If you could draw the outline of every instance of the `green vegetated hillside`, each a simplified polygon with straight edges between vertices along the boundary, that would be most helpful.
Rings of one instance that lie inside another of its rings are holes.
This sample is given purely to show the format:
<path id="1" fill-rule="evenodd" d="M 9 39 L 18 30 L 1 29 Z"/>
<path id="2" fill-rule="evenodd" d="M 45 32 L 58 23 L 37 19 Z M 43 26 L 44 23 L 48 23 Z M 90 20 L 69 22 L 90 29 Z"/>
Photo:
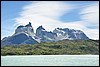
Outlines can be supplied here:
<path id="1" fill-rule="evenodd" d="M 23 45 L 11 46 L 6 46 L 1 48 L 1 55 L 78 55 L 91 54 L 96 55 L 94 54 L 98 55 L 99 53 L 99 40 L 61 40 L 63 41 L 54 42 L 44 43 L 40 43 L 32 45 L 31 44 L 27 45 Z"/>

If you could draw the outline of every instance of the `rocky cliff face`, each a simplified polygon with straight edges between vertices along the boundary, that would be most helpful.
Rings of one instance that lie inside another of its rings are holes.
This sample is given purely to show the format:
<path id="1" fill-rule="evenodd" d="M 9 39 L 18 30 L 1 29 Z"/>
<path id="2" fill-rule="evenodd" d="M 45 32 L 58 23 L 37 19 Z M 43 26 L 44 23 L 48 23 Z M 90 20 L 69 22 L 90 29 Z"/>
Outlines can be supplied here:
<path id="1" fill-rule="evenodd" d="M 36 36 L 38 36 L 41 40 L 41 42 L 51 42 L 55 41 L 56 35 L 56 34 L 52 32 L 48 32 L 41 26 L 39 26 L 36 31 Z"/>
<path id="2" fill-rule="evenodd" d="M 17 29 L 16 29 L 14 34 L 12 36 L 6 37 L 1 40 L 1 44 L 4 45 L 12 45 L 27 44 L 33 44 L 43 42 L 50 42 L 62 40 L 66 39 L 71 40 L 88 40 L 89 39 L 82 31 L 78 30 L 71 29 L 65 28 L 61 29 L 63 28 L 54 28 L 56 29 L 52 31 L 54 32 L 49 31 L 51 32 L 46 31 L 42 26 L 40 26 L 36 29 L 36 33 L 34 33 L 34 31 L 32 27 L 30 21 L 29 24 L 25 25 L 27 26 L 22 26 L 22 25 L 17 27 Z"/>
<path id="3" fill-rule="evenodd" d="M 83 40 L 81 39 L 85 40 L 88 40 L 89 39 L 82 31 L 78 30 L 71 29 L 65 28 L 64 29 L 60 28 L 55 28 L 57 29 L 53 30 L 53 33 L 56 33 L 57 35 L 56 39 L 59 40 L 67 39 L 72 40 Z"/>
<path id="4" fill-rule="evenodd" d="M 23 25 L 17 27 L 17 29 L 15 31 L 15 36 L 17 34 L 24 33 L 30 36 L 34 36 L 35 34 L 30 22 L 28 22 L 30 23 L 25 26 L 21 26 Z"/>
<path id="5" fill-rule="evenodd" d="M 17 27 L 17 29 L 16 29 L 14 34 L 12 36 L 6 37 L 2 39 L 1 43 L 2 47 L 4 45 L 13 45 L 26 44 L 33 44 L 38 43 L 35 39 L 35 34 L 30 22 L 28 22 L 30 23 L 25 26 L 21 26 L 23 25 Z"/>

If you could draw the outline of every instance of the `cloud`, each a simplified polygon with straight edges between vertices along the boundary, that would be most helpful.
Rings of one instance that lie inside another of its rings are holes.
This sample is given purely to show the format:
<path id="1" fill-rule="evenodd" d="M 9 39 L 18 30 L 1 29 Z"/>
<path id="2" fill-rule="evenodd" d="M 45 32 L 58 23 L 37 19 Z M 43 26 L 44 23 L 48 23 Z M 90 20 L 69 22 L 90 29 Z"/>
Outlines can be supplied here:
<path id="1" fill-rule="evenodd" d="M 24 7 L 23 10 L 24 10 L 21 14 L 21 16 L 26 16 L 26 12 L 28 15 L 35 14 L 37 14 L 47 17 L 55 19 L 59 18 L 61 15 L 65 13 L 65 11 L 68 12 L 71 8 L 72 10 L 72 5 L 68 4 L 67 5 L 63 3 L 65 2 L 54 1 L 44 1 L 40 2 L 34 2 L 36 3 L 32 2 L 33 3 L 29 5 Z"/>
<path id="2" fill-rule="evenodd" d="M 25 25 L 26 24 L 29 22 L 32 22 L 32 25 L 35 30 L 36 30 L 36 29 L 39 25 L 43 25 L 47 30 L 49 30 L 57 26 L 61 25 L 62 22 L 57 20 L 61 17 L 59 16 L 61 16 L 66 12 L 67 12 L 73 9 L 73 6 L 69 4 L 65 4 L 64 2 L 56 1 L 35 1 L 37 2 L 33 2 L 29 5 L 24 6 L 22 12 L 20 12 L 20 17 L 15 18 L 16 22 L 19 24 Z"/>
<path id="3" fill-rule="evenodd" d="M 80 13 L 82 16 L 81 17 L 82 21 L 86 22 L 83 24 L 88 25 L 94 26 L 94 25 L 98 26 L 99 22 L 99 3 L 97 3 L 89 5 L 83 9 Z"/>
<path id="4" fill-rule="evenodd" d="M 93 26 L 95 25 L 98 26 L 98 18 L 99 18 L 98 15 L 99 17 L 98 9 L 99 11 L 98 4 L 97 2 L 95 5 L 86 6 L 85 8 L 81 8 L 81 13 L 80 11 L 81 17 L 81 21 L 77 21 L 68 23 L 68 22 L 65 23 L 59 20 L 59 18 L 66 13 L 68 13 L 70 11 L 75 9 L 77 7 L 71 4 L 65 3 L 63 2 L 65 1 L 60 2 L 62 1 L 34 1 L 36 2 L 31 2 L 31 4 L 29 5 L 24 6 L 22 11 L 20 12 L 20 16 L 16 18 L 15 19 L 17 24 L 22 25 L 20 24 L 25 25 L 29 22 L 32 22 L 32 25 L 34 29 L 34 32 L 38 26 L 42 25 L 47 31 L 51 31 L 58 27 L 64 28 L 68 28 L 82 30 L 89 38 L 94 39 L 99 39 L 99 31 L 98 27 L 96 29 L 92 29 L 86 27 L 88 26 Z M 80 7 L 79 5 L 78 7 Z M 92 23 L 93 25 L 91 25 Z"/>
<path id="5" fill-rule="evenodd" d="M 85 30 L 89 37 L 93 39 L 99 39 L 99 2 L 97 2 L 97 3 L 86 6 L 80 13 L 81 14 L 81 18 L 83 22 L 84 23 L 80 23 L 82 24 L 86 27 L 91 27 L 96 29 L 87 28 L 87 30 Z"/>

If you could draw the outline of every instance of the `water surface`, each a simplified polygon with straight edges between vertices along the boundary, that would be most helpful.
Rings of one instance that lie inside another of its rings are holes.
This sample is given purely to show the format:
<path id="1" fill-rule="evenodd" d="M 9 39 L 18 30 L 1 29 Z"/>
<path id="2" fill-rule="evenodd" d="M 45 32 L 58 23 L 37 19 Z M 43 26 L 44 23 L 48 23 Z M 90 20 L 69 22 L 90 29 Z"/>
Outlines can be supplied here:
<path id="1" fill-rule="evenodd" d="M 99 55 L 27 55 L 25 56 L 1 56 L 1 66 L 99 66 Z"/>

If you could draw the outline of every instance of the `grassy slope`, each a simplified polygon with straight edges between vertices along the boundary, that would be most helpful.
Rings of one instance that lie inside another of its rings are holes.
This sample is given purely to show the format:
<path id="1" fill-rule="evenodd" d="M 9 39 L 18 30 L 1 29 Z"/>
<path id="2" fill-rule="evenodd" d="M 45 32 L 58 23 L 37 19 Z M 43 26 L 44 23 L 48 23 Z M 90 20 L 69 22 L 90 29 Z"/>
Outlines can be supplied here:
<path id="1" fill-rule="evenodd" d="M 69 40 L 64 40 L 56 42 L 42 43 L 31 45 L 27 45 L 13 46 L 8 46 L 1 48 L 1 55 L 70 55 L 68 54 L 72 55 L 79 54 L 77 55 L 84 54 L 99 54 L 99 41 L 93 40 L 73 40 L 75 41 Z"/>

